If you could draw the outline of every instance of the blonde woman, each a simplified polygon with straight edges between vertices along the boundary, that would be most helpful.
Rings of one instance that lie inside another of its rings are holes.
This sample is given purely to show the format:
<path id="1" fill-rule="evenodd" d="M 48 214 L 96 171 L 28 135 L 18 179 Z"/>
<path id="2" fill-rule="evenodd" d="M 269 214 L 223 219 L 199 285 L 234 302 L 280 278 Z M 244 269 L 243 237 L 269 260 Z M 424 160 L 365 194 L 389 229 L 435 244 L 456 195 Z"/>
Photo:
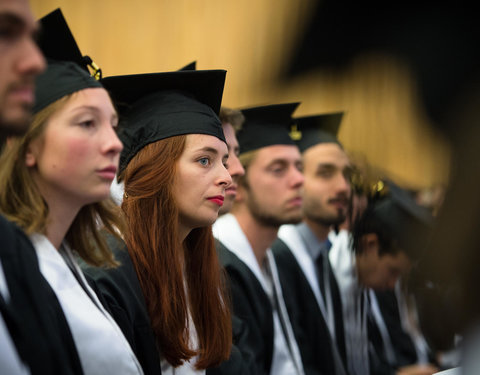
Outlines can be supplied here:
<path id="1" fill-rule="evenodd" d="M 118 118 L 107 91 L 77 63 L 66 61 L 50 61 L 47 70 L 37 79 L 36 100 L 32 125 L 25 135 L 19 138 L 11 139 L 0 158 L 0 213 L 22 228 L 30 237 L 37 253 L 41 272 L 52 288 L 63 310 L 74 340 L 84 374 L 142 374 L 141 367 L 118 326 L 102 306 L 92 290 L 87 284 L 76 262 L 77 255 L 89 264 L 115 266 L 115 261 L 101 233 L 101 227 L 112 233 L 122 225 L 121 217 L 109 196 L 109 188 L 116 172 L 120 153 L 123 147 L 115 132 Z"/>

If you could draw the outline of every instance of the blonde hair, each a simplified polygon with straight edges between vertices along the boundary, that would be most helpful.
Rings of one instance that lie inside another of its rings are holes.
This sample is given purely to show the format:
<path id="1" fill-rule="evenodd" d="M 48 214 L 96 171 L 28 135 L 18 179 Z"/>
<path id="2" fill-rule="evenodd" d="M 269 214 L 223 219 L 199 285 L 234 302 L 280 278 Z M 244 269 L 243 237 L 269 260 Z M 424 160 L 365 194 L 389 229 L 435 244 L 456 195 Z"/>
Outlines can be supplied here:
<path id="1" fill-rule="evenodd" d="M 46 234 L 49 211 L 48 204 L 43 198 L 25 162 L 25 157 L 28 147 L 32 141 L 43 136 L 46 127 L 51 116 L 66 105 L 76 93 L 64 97 L 49 105 L 34 116 L 31 126 L 24 136 L 10 139 L 4 149 L 0 157 L 0 213 L 19 226 L 28 234 L 37 233 Z M 116 266 L 117 264 L 104 238 L 102 230 L 108 231 L 119 238 L 118 232 L 124 232 L 125 224 L 121 209 L 110 198 L 99 202 L 88 204 L 81 208 L 71 225 L 65 238 L 70 247 L 86 262 L 94 266 Z"/>
<path id="2" fill-rule="evenodd" d="M 226 123 L 230 123 L 236 132 L 237 132 L 241 129 L 244 122 L 245 122 L 245 118 L 242 112 L 238 110 L 227 107 L 222 106 L 220 110 L 219 117 L 222 123 L 222 125 Z"/>
<path id="3" fill-rule="evenodd" d="M 243 167 L 245 171 L 244 175 L 239 177 L 238 184 L 244 187 L 248 188 L 249 186 L 247 178 L 248 173 L 248 169 L 249 167 L 256 158 L 258 154 L 258 149 L 254 150 L 253 150 L 240 154 L 239 156 L 239 160 Z"/>

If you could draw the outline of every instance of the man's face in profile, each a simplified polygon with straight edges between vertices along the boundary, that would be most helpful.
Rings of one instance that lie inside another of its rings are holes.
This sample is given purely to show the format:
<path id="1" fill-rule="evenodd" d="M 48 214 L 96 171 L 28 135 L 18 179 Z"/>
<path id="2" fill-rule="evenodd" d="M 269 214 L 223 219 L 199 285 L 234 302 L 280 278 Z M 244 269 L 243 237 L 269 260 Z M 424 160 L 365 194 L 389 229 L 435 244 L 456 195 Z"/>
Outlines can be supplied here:
<path id="1" fill-rule="evenodd" d="M 35 77 L 45 69 L 45 61 L 34 40 L 37 27 L 27 0 L 0 0 L 0 128 L 2 133 L 7 135 L 16 134 L 22 134 L 28 127 L 31 114 L 31 109 L 34 103 L 34 89 Z"/>

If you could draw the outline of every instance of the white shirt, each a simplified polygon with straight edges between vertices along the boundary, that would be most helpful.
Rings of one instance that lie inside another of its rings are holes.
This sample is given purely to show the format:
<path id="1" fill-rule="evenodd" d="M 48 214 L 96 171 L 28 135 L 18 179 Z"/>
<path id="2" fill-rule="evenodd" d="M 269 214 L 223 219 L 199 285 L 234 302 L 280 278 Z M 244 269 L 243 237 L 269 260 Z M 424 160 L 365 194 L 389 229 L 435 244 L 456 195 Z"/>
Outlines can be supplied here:
<path id="1" fill-rule="evenodd" d="M 355 256 L 350 247 L 350 235 L 346 230 L 342 230 L 337 234 L 332 231 L 329 235 L 329 239 L 332 244 L 329 254 L 329 260 L 336 277 L 342 301 L 345 336 L 345 340 L 348 368 L 350 375 L 369 375 L 370 371 L 368 352 L 367 311 L 367 303 L 366 290 L 359 285 L 356 268 Z"/>
<path id="2" fill-rule="evenodd" d="M 28 368 L 21 360 L 17 352 L 9 332 L 2 315 L 0 313 L 0 370 L 2 374 L 17 375 L 25 375 L 30 374 Z M 8 305 L 9 298 L 9 294 L 1 260 L 0 261 L 0 292 Z"/>
<path id="3" fill-rule="evenodd" d="M 181 366 L 175 368 L 168 363 L 165 359 L 161 358 L 161 367 L 162 375 L 204 375 L 206 372 L 206 370 L 197 370 L 194 366 L 197 361 L 198 357 L 194 357 L 189 360 L 184 362 Z M 194 322 L 189 312 L 188 319 L 189 317 L 189 330 L 190 334 L 189 343 L 189 347 L 196 349 L 198 349 L 198 339 Z"/>
<path id="4" fill-rule="evenodd" d="M 79 278 L 89 294 L 84 289 L 77 280 L 60 253 L 44 235 L 34 234 L 31 239 L 37 253 L 41 272 L 54 291 L 61 305 L 74 339 L 82 366 L 85 375 L 97 375 L 118 374 L 133 375 L 144 374 L 133 352 L 118 326 L 101 304 L 94 292 L 89 286 L 73 257 L 70 250 L 67 246 L 61 246 L 65 251 L 65 256 L 70 259 Z"/>
<path id="5" fill-rule="evenodd" d="M 295 340 L 284 302 L 275 262 L 270 248 L 266 250 L 266 261 L 268 270 L 260 268 L 252 248 L 236 219 L 232 214 L 225 214 L 218 219 L 213 226 L 213 234 L 220 241 L 243 262 L 248 266 L 262 286 L 265 292 L 269 297 L 272 302 L 273 298 L 273 287 L 277 292 L 279 304 L 277 309 L 273 303 L 272 305 L 274 328 L 274 344 L 271 368 L 270 374 L 274 375 L 281 375 L 302 374 L 304 373 L 298 346 Z M 282 315 L 286 320 L 286 324 L 293 351 L 293 358 L 289 351 L 286 339 L 282 327 L 278 309 L 282 310 Z"/>

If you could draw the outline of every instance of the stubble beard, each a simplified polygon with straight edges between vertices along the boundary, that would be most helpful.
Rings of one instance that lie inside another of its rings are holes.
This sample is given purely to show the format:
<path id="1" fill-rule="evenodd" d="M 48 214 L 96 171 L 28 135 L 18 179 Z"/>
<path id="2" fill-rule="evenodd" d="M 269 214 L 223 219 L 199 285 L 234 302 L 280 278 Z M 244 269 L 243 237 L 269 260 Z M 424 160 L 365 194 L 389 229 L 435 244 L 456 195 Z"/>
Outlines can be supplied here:
<path id="1" fill-rule="evenodd" d="M 282 215 L 273 213 L 268 211 L 268 209 L 264 209 L 262 206 L 254 196 L 255 195 L 251 194 L 247 202 L 247 206 L 252 216 L 260 223 L 265 226 L 268 226 L 278 228 L 282 225 L 287 224 L 296 224 L 302 221 L 302 214 L 300 209 L 298 209 L 298 213 L 293 212 Z"/>
<path id="2" fill-rule="evenodd" d="M 330 226 L 342 224 L 346 220 L 347 214 L 342 210 L 337 210 L 337 215 L 333 215 L 326 212 L 320 208 L 312 207 L 308 207 L 306 204 L 304 207 L 304 215 L 310 220 L 324 226 Z"/>
<path id="3" fill-rule="evenodd" d="M 2 138 L 12 136 L 21 136 L 25 134 L 28 130 L 31 122 L 30 106 L 23 108 L 24 114 L 23 116 L 16 116 L 18 117 L 13 119 L 5 115 L 4 110 L 1 106 L 0 108 L 0 134 Z"/>

